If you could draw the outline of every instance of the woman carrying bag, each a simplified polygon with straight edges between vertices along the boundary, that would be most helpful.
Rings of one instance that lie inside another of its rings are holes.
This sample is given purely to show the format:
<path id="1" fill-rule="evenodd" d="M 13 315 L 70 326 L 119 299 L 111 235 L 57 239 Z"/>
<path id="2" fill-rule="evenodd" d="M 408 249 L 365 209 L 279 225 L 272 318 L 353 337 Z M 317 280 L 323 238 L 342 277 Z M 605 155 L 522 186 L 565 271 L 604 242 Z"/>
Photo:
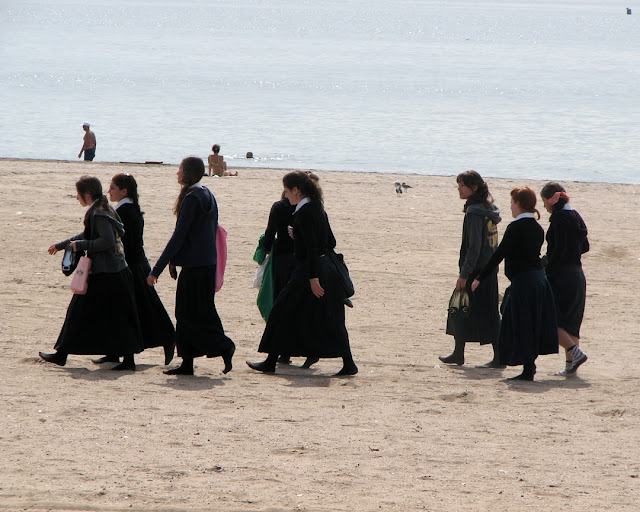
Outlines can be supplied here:
<path id="1" fill-rule="evenodd" d="M 154 286 L 165 267 L 170 264 L 170 273 L 177 266 L 181 267 L 176 292 L 175 314 L 176 318 L 176 338 L 178 354 L 183 359 L 180 366 L 163 372 L 168 375 L 194 375 L 194 358 L 205 356 L 209 358 L 221 356 L 224 362 L 223 374 L 232 370 L 232 358 L 235 351 L 235 344 L 225 333 L 215 305 L 217 258 L 216 240 L 218 228 L 218 210 L 215 196 L 199 182 L 205 171 L 204 161 L 197 157 L 186 157 L 181 163 L 177 172 L 178 182 L 182 187 L 174 207 L 174 213 L 178 217 L 172 237 L 146 280 L 149 285 Z"/>
<path id="2" fill-rule="evenodd" d="M 470 306 L 467 315 L 460 311 L 450 313 L 447 320 L 446 333 L 454 337 L 455 345 L 453 354 L 439 357 L 443 363 L 460 365 L 464 364 L 465 342 L 478 342 L 482 345 L 491 343 L 493 347 L 493 360 L 479 367 L 490 368 L 505 368 L 500 363 L 497 347 L 497 343 L 500 326 L 500 316 L 498 310 L 498 290 L 497 267 L 491 272 L 474 293 L 471 293 L 471 283 L 490 259 L 498 245 L 497 225 L 501 220 L 500 211 L 493 203 L 493 199 L 483 178 L 475 171 L 469 170 L 457 175 L 458 190 L 460 199 L 466 200 L 463 210 L 465 214 L 463 228 L 459 262 L 459 275 L 456 285 L 456 292 L 469 294 Z"/>
<path id="3" fill-rule="evenodd" d="M 252 369 L 266 373 L 274 373 L 279 355 L 302 356 L 309 358 L 342 358 L 343 367 L 335 376 L 348 376 L 357 374 L 358 369 L 352 357 L 347 329 L 345 323 L 345 294 L 336 269 L 325 254 L 337 245 L 324 208 L 321 188 L 303 171 L 295 171 L 284 176 L 283 181 L 285 196 L 295 208 L 293 225 L 291 229 L 295 247 L 296 267 L 289 281 L 276 299 L 272 309 L 258 350 L 269 355 L 264 362 L 247 363 Z"/>
<path id="4" fill-rule="evenodd" d="M 133 290 L 132 276 L 125 260 L 123 246 L 120 238 L 124 233 L 122 223 L 102 192 L 102 186 L 97 177 L 83 176 L 76 184 L 77 198 L 81 205 L 88 208 L 84 218 L 84 231 L 76 236 L 49 247 L 48 252 L 52 255 L 69 247 L 76 251 L 85 251 L 91 260 L 91 269 L 88 277 L 86 294 L 74 294 L 68 308 L 65 321 L 55 346 L 56 353 L 38 353 L 45 361 L 62 366 L 66 364 L 68 354 L 123 356 L 123 362 L 111 369 L 116 370 L 135 370 L 134 354 L 144 350 Z"/>

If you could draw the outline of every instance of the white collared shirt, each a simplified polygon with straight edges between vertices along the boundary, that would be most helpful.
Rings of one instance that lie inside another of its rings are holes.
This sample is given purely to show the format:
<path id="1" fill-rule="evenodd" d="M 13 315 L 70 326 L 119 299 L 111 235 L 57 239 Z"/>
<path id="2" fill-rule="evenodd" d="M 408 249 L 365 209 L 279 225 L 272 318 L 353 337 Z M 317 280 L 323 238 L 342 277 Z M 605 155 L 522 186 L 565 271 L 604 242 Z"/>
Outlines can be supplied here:
<path id="1" fill-rule="evenodd" d="M 534 213 L 529 212 L 525 212 L 520 214 L 513 220 L 516 221 L 525 218 L 533 218 L 535 219 Z"/>
<path id="2" fill-rule="evenodd" d="M 203 184 L 202 186 L 201 182 L 197 182 L 189 187 L 190 189 L 193 188 L 198 188 L 202 189 L 203 188 Z"/>
<path id="3" fill-rule="evenodd" d="M 299 201 L 294 212 L 294 214 L 303 206 L 311 202 L 309 198 L 307 197 L 305 197 Z"/>
<path id="4" fill-rule="evenodd" d="M 116 204 L 115 209 L 116 211 L 121 205 L 126 204 L 133 204 L 133 202 L 131 198 L 127 197 L 125 197 Z"/>
<path id="5" fill-rule="evenodd" d="M 566 203 L 563 207 L 562 209 L 565 210 L 571 211 L 572 209 L 572 208 L 569 203 Z"/>

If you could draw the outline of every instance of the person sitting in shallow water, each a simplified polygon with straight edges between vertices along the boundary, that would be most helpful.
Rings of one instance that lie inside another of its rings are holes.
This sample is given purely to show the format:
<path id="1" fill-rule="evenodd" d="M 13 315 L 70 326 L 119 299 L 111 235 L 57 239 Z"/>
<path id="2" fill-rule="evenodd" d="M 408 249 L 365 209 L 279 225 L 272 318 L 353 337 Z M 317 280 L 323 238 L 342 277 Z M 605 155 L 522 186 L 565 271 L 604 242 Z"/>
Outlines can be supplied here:
<path id="1" fill-rule="evenodd" d="M 239 172 L 235 171 L 233 172 L 227 170 L 227 165 L 222 155 L 219 155 L 220 149 L 220 145 L 214 144 L 212 147 L 213 154 L 208 156 L 208 175 L 211 176 L 213 171 L 213 174 L 221 177 L 224 176 L 237 176 Z"/>

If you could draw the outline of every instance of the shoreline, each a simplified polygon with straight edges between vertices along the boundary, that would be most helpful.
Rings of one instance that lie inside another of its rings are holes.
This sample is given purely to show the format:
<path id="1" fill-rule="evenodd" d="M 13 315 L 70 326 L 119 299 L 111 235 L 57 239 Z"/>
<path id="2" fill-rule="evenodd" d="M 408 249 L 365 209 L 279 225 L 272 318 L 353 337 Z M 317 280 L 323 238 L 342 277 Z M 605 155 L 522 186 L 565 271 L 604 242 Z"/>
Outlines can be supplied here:
<path id="1" fill-rule="evenodd" d="M 308 168 L 270 167 L 261 165 L 251 166 L 247 166 L 233 165 L 228 168 L 242 171 L 257 170 L 282 171 L 287 172 L 299 170 L 310 171 L 316 173 L 340 173 L 369 174 L 385 176 L 420 176 L 437 178 L 448 177 L 454 177 L 458 174 L 427 174 L 412 172 L 399 172 L 391 171 L 387 172 L 373 171 L 363 171 L 324 170 Z M 597 181 L 531 178 L 533 179 L 523 179 L 508 177 L 500 177 L 482 174 L 487 179 L 507 180 L 526 184 L 525 182 L 530 181 L 538 183 L 540 182 L 557 181 L 563 183 L 590 184 L 602 184 L 636 186 L 640 186 L 640 183 Z M 128 165 L 145 167 L 154 166 L 175 167 L 179 165 L 161 162 L 148 161 L 146 162 L 132 162 L 122 161 L 118 162 L 94 161 L 89 164 L 102 164 L 111 166 L 122 165 Z M 78 164 L 84 163 L 82 159 L 74 160 L 48 159 L 22 158 L 10 157 L 0 157 L 0 162 L 6 161 L 25 162 L 42 162 Z M 206 167 L 206 156 L 204 159 Z M 462 168 L 459 172 L 466 170 Z"/>
<path id="2" fill-rule="evenodd" d="M 216 196 L 221 224 L 228 232 L 228 255 L 224 285 L 214 300 L 225 330 L 237 345 L 233 371 L 223 376 L 221 358 L 195 360 L 195 377 L 166 377 L 163 349 L 149 349 L 136 356 L 137 372 L 115 372 L 91 362 L 91 356 L 71 355 L 64 368 L 41 362 L 37 351 L 52 351 L 71 296 L 68 278 L 61 273 L 61 255 L 48 256 L 47 246 L 82 230 L 83 208 L 77 203 L 74 185 L 78 175 L 88 170 L 106 184 L 117 171 L 135 174 L 145 219 L 144 246 L 151 264 L 157 260 L 176 225 L 172 208 L 179 189 L 174 166 L 73 161 L 0 159 L 0 239 L 3 243 L 0 300 L 0 370 L 3 375 L 0 451 L 0 508 L 7 510 L 133 510 L 149 512 L 233 510 L 247 512 L 294 510 L 325 512 L 397 510 L 532 512 L 540 510 L 636 512 L 640 466 L 631 447 L 640 444 L 637 361 L 640 336 L 635 310 L 637 293 L 632 284 L 640 281 L 640 241 L 635 224 L 640 213 L 640 186 L 573 181 L 566 190 L 588 226 L 591 249 L 582 259 L 587 282 L 587 303 L 580 345 L 590 358 L 573 380 L 552 375 L 565 366 L 563 354 L 538 357 L 535 382 L 507 382 L 521 367 L 493 370 L 474 367 L 491 359 L 491 347 L 468 343 L 463 366 L 443 365 L 437 356 L 450 354 L 454 340 L 445 334 L 447 307 L 457 276 L 463 214 L 454 177 L 318 171 L 331 226 L 357 289 L 345 318 L 359 374 L 352 378 L 331 378 L 341 365 L 340 359 L 323 359 L 307 371 L 300 368 L 301 359 L 269 376 L 250 370 L 244 362 L 264 359 L 257 349 L 264 328 L 252 282 L 258 265 L 251 259 L 273 203 L 281 196 L 283 170 L 253 168 L 238 179 L 203 180 Z M 509 192 L 520 180 L 486 179 L 504 220 L 498 225 L 500 239 L 509 221 Z M 173 320 L 176 282 L 163 272 L 156 289 Z M 392 184 L 396 176 L 414 187 L 398 197 Z M 509 284 L 500 266 L 499 291 Z M 538 194 L 543 181 L 527 180 Z M 546 230 L 549 215 L 543 210 L 540 223 Z M 112 325 L 95 327 L 118 332 L 116 318 Z"/>

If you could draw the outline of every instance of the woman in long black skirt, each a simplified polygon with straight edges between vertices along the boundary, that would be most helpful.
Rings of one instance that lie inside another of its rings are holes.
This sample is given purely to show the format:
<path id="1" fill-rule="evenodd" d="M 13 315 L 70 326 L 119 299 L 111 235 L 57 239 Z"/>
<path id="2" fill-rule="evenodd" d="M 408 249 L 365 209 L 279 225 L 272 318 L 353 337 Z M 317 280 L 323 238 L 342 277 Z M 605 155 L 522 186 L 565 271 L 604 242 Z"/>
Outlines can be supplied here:
<path id="1" fill-rule="evenodd" d="M 186 157 L 180 165 L 177 176 L 182 188 L 174 206 L 174 212 L 177 217 L 174 233 L 147 279 L 148 284 L 153 286 L 166 266 L 170 264 L 170 272 L 175 272 L 175 267 L 182 266 L 177 284 L 175 313 L 176 319 L 176 338 L 178 354 L 182 359 L 181 366 L 164 372 L 168 375 L 194 375 L 193 361 L 197 357 L 222 357 L 224 362 L 223 374 L 232 370 L 232 358 L 235 351 L 235 344 L 225 333 L 215 306 L 215 287 L 217 259 L 216 238 L 218 223 L 218 210 L 215 198 L 209 190 L 200 183 L 205 170 L 204 162 L 198 157 Z"/>
<path id="2" fill-rule="evenodd" d="M 457 176 L 459 198 L 466 200 L 463 210 L 465 214 L 463 226 L 459 263 L 459 275 L 455 289 L 466 289 L 470 297 L 470 311 L 468 315 L 449 315 L 447 319 L 446 333 L 454 337 L 455 346 L 452 355 L 438 357 L 443 363 L 460 365 L 464 364 L 464 352 L 466 342 L 478 342 L 482 345 L 491 343 L 493 347 L 493 360 L 478 367 L 491 368 L 505 368 L 500 362 L 497 343 L 500 325 L 500 317 L 498 309 L 498 289 L 497 268 L 485 278 L 475 292 L 471 292 L 472 282 L 489 260 L 498 245 L 498 236 L 497 225 L 501 220 L 499 209 L 493 203 L 493 199 L 486 183 L 478 173 L 470 169 Z"/>
<path id="3" fill-rule="evenodd" d="M 86 295 L 74 294 L 67 311 L 66 317 L 55 347 L 56 352 L 49 354 L 40 352 L 40 357 L 46 361 L 62 366 L 66 364 L 68 354 L 80 354 L 87 355 L 106 354 L 114 357 L 124 355 L 123 361 L 112 370 L 135 370 L 134 354 L 143 351 L 142 337 L 136 310 L 132 276 L 125 260 L 123 246 L 120 238 L 124 232 L 122 224 L 102 192 L 102 186 L 97 177 L 83 176 L 76 184 L 77 198 L 82 206 L 89 207 L 85 215 L 83 232 L 69 239 L 49 247 L 48 252 L 52 255 L 70 246 L 74 251 L 85 251 L 92 262 Z M 116 323 L 117 335 L 105 327 Z"/>
<path id="4" fill-rule="evenodd" d="M 148 286 L 147 279 L 151 269 L 145 253 L 143 241 L 144 221 L 143 213 L 140 208 L 136 179 L 130 174 L 121 173 L 113 176 L 108 192 L 110 201 L 117 203 L 115 207 L 116 212 L 123 224 L 125 232 L 122 238 L 127 263 L 132 273 L 137 310 L 143 337 L 145 349 L 163 346 L 165 358 L 164 365 L 169 364 L 173 358 L 175 350 L 175 330 L 172 322 L 165 308 L 154 287 Z M 108 362 L 119 362 L 119 356 L 105 356 L 92 361 L 97 364 Z"/>
<path id="5" fill-rule="evenodd" d="M 575 376 L 579 366 L 586 362 L 587 356 L 580 348 L 580 329 L 584 314 L 586 298 L 586 281 L 582 267 L 581 255 L 589 251 L 588 231 L 586 225 L 578 212 L 571 207 L 564 187 L 557 182 L 548 182 L 540 192 L 545 209 L 550 213 L 550 225 L 546 234 L 547 245 L 546 274 L 554 294 L 558 319 L 558 333 L 559 343 L 565 350 L 566 361 L 565 369 L 555 374 L 567 377 Z"/>
<path id="6" fill-rule="evenodd" d="M 511 190 L 511 211 L 514 218 L 505 231 L 502 241 L 487 264 L 471 285 L 474 292 L 491 273 L 505 259 L 505 273 L 511 282 L 504 299 L 502 320 L 499 336 L 499 352 L 500 362 L 510 366 L 523 365 L 523 372 L 511 380 L 533 380 L 536 371 L 535 360 L 540 355 L 558 353 L 557 322 L 553 294 L 544 272 L 540 257 L 540 250 L 544 240 L 544 231 L 535 218 L 534 213 L 539 219 L 539 212 L 535 209 L 536 197 L 532 189 L 525 187 Z"/>
<path id="7" fill-rule="evenodd" d="M 270 253 L 272 259 L 273 279 L 273 296 L 274 302 L 289 281 L 297 265 L 294 240 L 289 234 L 289 227 L 294 225 L 294 219 L 293 215 L 295 208 L 285 196 L 284 190 L 281 199 L 272 205 L 263 241 L 265 251 Z M 289 354 L 281 354 L 277 362 L 290 365 L 291 361 Z M 309 368 L 319 360 L 310 356 L 303 364 L 302 368 Z M 319 184 L 318 176 L 310 172 L 306 172 L 310 179 Z"/>
<path id="8" fill-rule="evenodd" d="M 265 361 L 257 363 L 246 363 L 254 370 L 274 374 L 279 354 L 317 358 L 343 358 L 343 367 L 335 376 L 355 375 L 358 370 L 351 353 L 348 334 L 345 323 L 344 293 L 338 279 L 337 271 L 326 256 L 326 252 L 336 247 L 336 241 L 324 210 L 321 189 L 305 172 L 295 171 L 284 176 L 283 181 L 285 194 L 290 203 L 296 207 L 292 229 L 297 265 L 290 280 L 275 301 L 258 350 L 269 355 Z"/>

